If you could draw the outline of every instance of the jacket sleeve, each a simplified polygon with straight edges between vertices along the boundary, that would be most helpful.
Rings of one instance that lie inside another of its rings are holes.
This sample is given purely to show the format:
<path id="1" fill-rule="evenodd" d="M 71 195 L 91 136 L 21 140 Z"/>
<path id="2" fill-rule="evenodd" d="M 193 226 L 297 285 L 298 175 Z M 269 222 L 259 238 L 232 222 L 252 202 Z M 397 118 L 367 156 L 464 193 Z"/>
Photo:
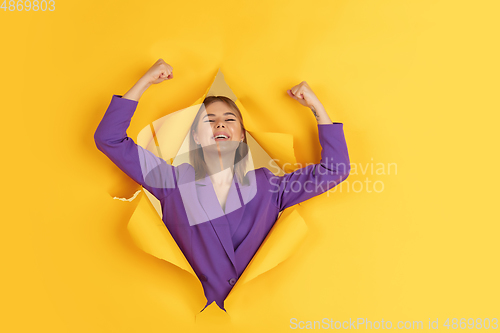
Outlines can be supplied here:
<path id="1" fill-rule="evenodd" d="M 321 160 L 319 164 L 309 165 L 282 176 L 277 176 L 265 167 L 264 170 L 270 185 L 269 189 L 272 193 L 272 199 L 276 206 L 281 210 L 299 203 L 325 192 L 339 184 L 348 177 L 350 170 L 350 162 L 346 143 L 342 123 L 334 123 L 330 124 L 318 124 L 318 128 L 319 140 L 322 148 L 321 155 Z"/>
<path id="2" fill-rule="evenodd" d="M 113 95 L 110 103 L 94 135 L 94 139 L 97 147 L 103 153 L 126 174 L 149 191 L 160 200 L 172 192 L 176 184 L 177 174 L 177 168 L 166 163 L 166 161 L 156 156 L 151 152 L 136 144 L 126 133 L 137 106 L 139 102 L 133 100 L 122 98 L 122 95 Z"/>

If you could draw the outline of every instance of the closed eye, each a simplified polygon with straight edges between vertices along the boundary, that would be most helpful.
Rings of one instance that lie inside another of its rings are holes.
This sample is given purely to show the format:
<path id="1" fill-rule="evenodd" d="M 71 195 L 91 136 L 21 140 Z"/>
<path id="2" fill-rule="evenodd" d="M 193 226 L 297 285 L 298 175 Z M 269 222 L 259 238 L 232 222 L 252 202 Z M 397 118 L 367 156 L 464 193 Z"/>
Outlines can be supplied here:
<path id="1" fill-rule="evenodd" d="M 228 119 L 225 121 L 236 121 L 236 119 Z M 207 120 L 203 122 L 214 122 L 214 120 L 209 120 L 207 121 Z"/>

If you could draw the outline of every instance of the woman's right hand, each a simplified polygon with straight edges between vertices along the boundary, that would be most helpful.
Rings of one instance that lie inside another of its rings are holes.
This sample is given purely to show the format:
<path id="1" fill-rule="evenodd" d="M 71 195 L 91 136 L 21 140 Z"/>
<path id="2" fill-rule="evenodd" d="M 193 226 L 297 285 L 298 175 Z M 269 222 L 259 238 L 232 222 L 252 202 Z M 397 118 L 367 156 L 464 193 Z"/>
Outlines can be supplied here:
<path id="1" fill-rule="evenodd" d="M 143 79 L 147 82 L 151 84 L 157 84 L 166 80 L 169 80 L 173 78 L 173 68 L 162 59 L 160 57 L 153 65 L 148 71 L 144 74 Z"/>
<path id="2" fill-rule="evenodd" d="M 166 63 L 160 58 L 137 82 L 126 94 L 122 96 L 123 98 L 138 101 L 142 95 L 148 88 L 152 84 L 156 84 L 173 78 L 173 70 L 171 66 Z"/>

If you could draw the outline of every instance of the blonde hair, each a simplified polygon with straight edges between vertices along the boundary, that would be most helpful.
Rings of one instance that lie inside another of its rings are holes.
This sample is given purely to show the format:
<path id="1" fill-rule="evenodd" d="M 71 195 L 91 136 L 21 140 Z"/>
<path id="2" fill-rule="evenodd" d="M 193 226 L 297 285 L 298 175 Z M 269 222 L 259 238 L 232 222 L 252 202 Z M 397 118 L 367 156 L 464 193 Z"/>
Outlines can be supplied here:
<path id="1" fill-rule="evenodd" d="M 248 149 L 246 133 L 241 112 L 233 100 L 225 96 L 209 96 L 204 99 L 203 103 L 194 120 L 190 130 L 189 154 L 190 162 L 193 166 L 195 170 L 195 181 L 205 177 L 208 172 L 207 166 L 204 157 L 202 147 L 194 141 L 193 132 L 196 132 L 198 127 L 199 119 L 202 115 L 203 105 L 205 105 L 205 109 L 211 104 L 219 101 L 223 102 L 234 111 L 241 125 L 241 130 L 244 135 L 243 144 L 240 143 L 235 153 L 234 165 L 236 166 L 234 172 L 236 173 L 239 184 L 248 185 L 249 181 L 245 173 L 248 160 Z"/>

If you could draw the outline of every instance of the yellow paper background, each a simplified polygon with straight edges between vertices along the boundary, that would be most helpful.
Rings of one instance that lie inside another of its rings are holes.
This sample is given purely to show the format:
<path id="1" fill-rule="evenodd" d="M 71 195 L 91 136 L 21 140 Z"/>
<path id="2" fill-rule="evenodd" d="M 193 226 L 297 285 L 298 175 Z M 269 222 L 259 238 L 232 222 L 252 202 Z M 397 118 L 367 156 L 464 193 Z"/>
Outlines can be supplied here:
<path id="1" fill-rule="evenodd" d="M 2 49 L 0 66 L 2 102 L 2 133 L 4 137 L 1 246 L 2 254 L 2 332 L 165 332 L 209 330 L 233 332 L 289 332 L 291 317 L 305 322 L 327 318 L 343 321 L 357 318 L 398 321 L 438 320 L 441 326 L 446 318 L 500 318 L 499 289 L 498 160 L 499 83 L 498 14 L 500 5 L 495 1 L 386 1 L 346 1 L 206 2 L 116 1 L 56 2 L 55 12 L 11 11 L 1 9 Z M 228 299 L 228 315 L 210 306 L 198 318 L 194 315 L 205 304 L 201 285 L 192 275 L 138 249 L 126 227 L 143 194 L 128 203 L 112 197 L 131 197 L 140 188 L 96 149 L 92 136 L 114 93 L 123 95 L 160 56 L 174 67 L 174 79 L 150 88 L 141 99 L 128 132 L 133 139 L 151 121 L 195 103 L 205 92 L 219 68 L 249 114 L 248 125 L 265 132 L 291 134 L 297 163 L 319 162 L 320 151 L 315 121 L 310 111 L 288 97 L 286 91 L 303 80 L 309 83 L 334 121 L 343 122 L 351 160 L 358 168 L 344 183 L 348 185 L 295 207 L 309 228 L 306 236 L 291 257 L 273 269 L 247 283 Z M 397 163 L 397 174 L 376 174 L 377 164 Z M 385 188 L 378 194 L 360 185 L 382 181 Z"/>

